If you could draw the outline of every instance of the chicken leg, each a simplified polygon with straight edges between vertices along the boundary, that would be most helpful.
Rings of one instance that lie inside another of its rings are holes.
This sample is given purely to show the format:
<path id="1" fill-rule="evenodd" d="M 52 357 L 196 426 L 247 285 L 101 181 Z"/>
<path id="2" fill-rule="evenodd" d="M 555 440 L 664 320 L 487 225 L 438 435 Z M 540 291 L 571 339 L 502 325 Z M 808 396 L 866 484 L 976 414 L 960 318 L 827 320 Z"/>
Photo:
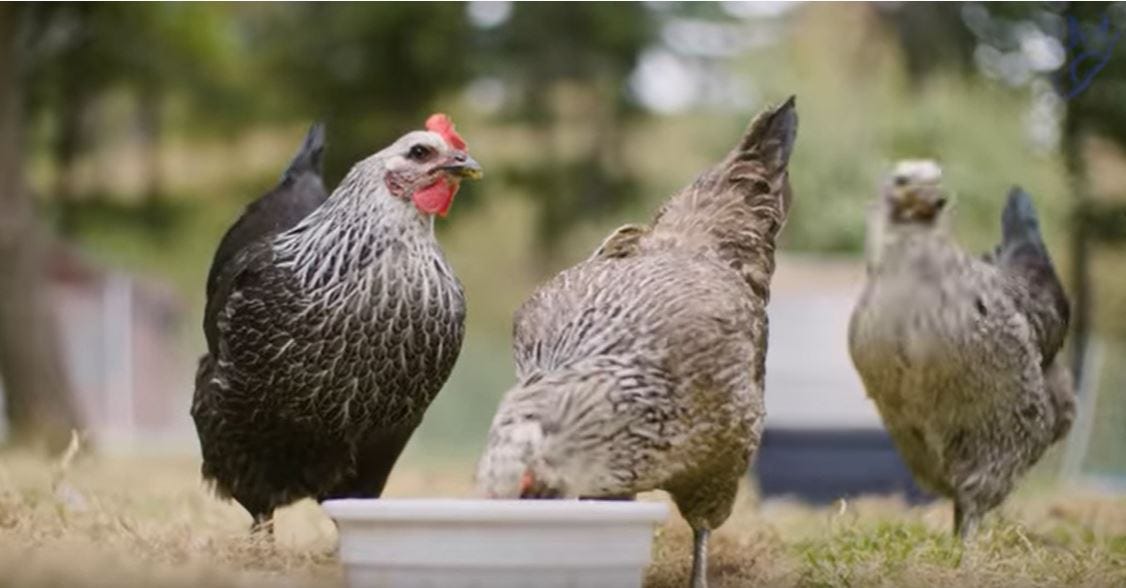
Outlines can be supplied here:
<path id="1" fill-rule="evenodd" d="M 690 583 L 691 588 L 707 588 L 707 546 L 710 530 L 703 528 L 693 529 L 694 536 L 693 559 Z"/>

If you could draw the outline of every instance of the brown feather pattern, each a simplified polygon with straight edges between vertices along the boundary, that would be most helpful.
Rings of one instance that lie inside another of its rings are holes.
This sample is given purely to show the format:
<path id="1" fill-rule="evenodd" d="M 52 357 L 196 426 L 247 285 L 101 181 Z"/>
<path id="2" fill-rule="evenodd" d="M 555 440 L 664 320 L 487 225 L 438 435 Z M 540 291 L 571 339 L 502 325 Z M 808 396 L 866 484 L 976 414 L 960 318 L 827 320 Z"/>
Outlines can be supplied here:
<path id="1" fill-rule="evenodd" d="M 522 473 L 533 473 L 538 496 L 618 497 L 659 488 L 670 492 L 688 522 L 696 529 L 715 529 L 729 516 L 738 483 L 758 445 L 764 418 L 763 385 L 768 324 L 765 311 L 774 264 L 775 240 L 789 208 L 788 160 L 796 135 L 797 120 L 792 99 L 757 116 L 738 145 L 726 158 L 664 204 L 651 226 L 626 225 L 609 236 L 589 259 L 563 272 L 537 290 L 516 313 L 513 338 L 518 384 L 506 394 L 494 419 L 477 475 L 482 490 L 493 496 L 519 496 Z"/>

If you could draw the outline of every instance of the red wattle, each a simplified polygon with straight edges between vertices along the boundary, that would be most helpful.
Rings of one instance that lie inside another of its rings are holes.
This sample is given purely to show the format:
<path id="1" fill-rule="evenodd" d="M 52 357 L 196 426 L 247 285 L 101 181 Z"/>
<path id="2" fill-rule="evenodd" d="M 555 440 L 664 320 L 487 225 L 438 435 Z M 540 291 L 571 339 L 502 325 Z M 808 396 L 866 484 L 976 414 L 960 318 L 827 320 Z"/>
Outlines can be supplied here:
<path id="1" fill-rule="evenodd" d="M 422 212 L 428 214 L 437 214 L 443 217 L 447 215 L 459 186 L 450 183 L 447 179 L 443 178 L 430 185 L 415 191 L 412 197 L 415 206 Z"/>

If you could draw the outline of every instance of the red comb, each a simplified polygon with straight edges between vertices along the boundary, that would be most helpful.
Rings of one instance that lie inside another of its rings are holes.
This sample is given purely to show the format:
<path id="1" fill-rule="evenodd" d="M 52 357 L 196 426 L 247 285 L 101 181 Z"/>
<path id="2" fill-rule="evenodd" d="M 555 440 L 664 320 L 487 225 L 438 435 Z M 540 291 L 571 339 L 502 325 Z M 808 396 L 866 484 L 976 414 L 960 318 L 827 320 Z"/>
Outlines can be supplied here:
<path id="1" fill-rule="evenodd" d="M 425 124 L 426 129 L 442 136 L 449 146 L 455 149 L 466 150 L 467 144 L 456 131 L 452 122 L 448 116 L 444 114 L 438 113 L 430 116 L 427 120 Z"/>

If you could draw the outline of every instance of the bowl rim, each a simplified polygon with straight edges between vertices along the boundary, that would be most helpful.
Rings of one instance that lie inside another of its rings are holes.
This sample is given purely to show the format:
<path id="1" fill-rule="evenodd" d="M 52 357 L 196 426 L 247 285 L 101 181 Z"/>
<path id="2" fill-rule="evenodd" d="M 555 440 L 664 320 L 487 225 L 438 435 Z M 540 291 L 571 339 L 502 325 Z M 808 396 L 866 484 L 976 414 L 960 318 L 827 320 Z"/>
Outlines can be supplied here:
<path id="1" fill-rule="evenodd" d="M 448 499 L 444 498 L 363 499 L 330 499 L 322 503 L 322 507 L 330 517 L 339 521 L 417 521 L 440 522 L 531 522 L 576 523 L 638 522 L 659 523 L 667 519 L 669 507 L 665 502 L 560 499 L 555 500 Z"/>

